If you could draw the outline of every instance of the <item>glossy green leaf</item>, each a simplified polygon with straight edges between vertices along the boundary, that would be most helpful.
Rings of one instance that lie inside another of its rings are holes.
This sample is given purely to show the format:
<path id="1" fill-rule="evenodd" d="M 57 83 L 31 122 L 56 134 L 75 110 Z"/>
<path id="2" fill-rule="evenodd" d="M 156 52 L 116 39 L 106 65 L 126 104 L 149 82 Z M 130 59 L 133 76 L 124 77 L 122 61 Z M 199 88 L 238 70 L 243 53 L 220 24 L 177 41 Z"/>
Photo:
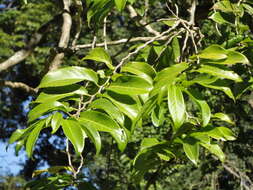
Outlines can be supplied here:
<path id="1" fill-rule="evenodd" d="M 163 104 L 159 105 L 157 105 L 153 111 L 152 110 L 151 119 L 154 126 L 158 127 L 162 125 L 164 121 L 165 120 L 164 115 L 166 111 L 166 109 L 165 109 Z"/>
<path id="2" fill-rule="evenodd" d="M 155 138 L 144 138 L 141 143 L 140 150 L 145 150 L 143 149 L 149 148 L 156 145 L 160 144 L 160 142 Z"/>
<path id="3" fill-rule="evenodd" d="M 68 139 L 72 143 L 77 154 L 81 154 L 83 150 L 84 146 L 84 140 L 86 137 L 86 135 L 79 123 L 76 120 L 72 119 L 68 119 L 66 120 L 62 120 L 61 124 L 63 129 L 64 133 Z"/>
<path id="4" fill-rule="evenodd" d="M 225 160 L 225 155 L 218 144 L 212 142 L 209 144 L 203 143 L 199 143 L 213 154 L 217 156 L 218 157 L 220 161 L 224 162 Z"/>
<path id="5" fill-rule="evenodd" d="M 53 166 L 51 167 L 46 169 L 40 170 L 35 170 L 32 175 L 32 178 L 37 176 L 45 172 L 50 172 L 48 173 L 54 174 L 58 173 L 62 170 L 67 170 L 73 172 L 71 167 L 69 166 Z"/>
<path id="6" fill-rule="evenodd" d="M 225 82 L 227 81 L 222 80 L 219 80 L 215 81 L 216 82 L 210 84 L 206 84 L 201 82 L 197 82 L 201 85 L 205 87 L 214 89 L 222 91 L 230 98 L 235 101 L 235 98 L 232 91 L 229 87 L 229 85 Z"/>
<path id="7" fill-rule="evenodd" d="M 136 100 L 131 97 L 132 96 L 117 94 L 113 92 L 108 92 L 103 96 L 105 97 L 111 101 L 121 112 L 128 116 L 131 120 L 135 120 L 137 117 L 140 110 L 139 106 L 137 104 Z"/>
<path id="8" fill-rule="evenodd" d="M 117 78 L 115 82 L 111 83 L 111 85 L 106 89 L 112 91 L 113 91 L 120 94 L 132 95 L 136 95 L 148 93 L 152 88 L 152 85 L 148 82 L 142 78 L 140 77 L 134 76 L 130 76 L 121 76 Z"/>
<path id="9" fill-rule="evenodd" d="M 199 107 L 201 111 L 202 118 L 203 124 L 202 122 L 203 126 L 205 126 L 209 123 L 211 116 L 211 111 L 207 103 L 203 98 L 201 94 L 197 89 L 190 88 L 186 91 L 187 93 L 190 97 Z"/>
<path id="10" fill-rule="evenodd" d="M 65 106 L 65 105 L 57 101 L 52 101 L 54 102 L 47 102 L 40 104 L 36 106 L 29 112 L 28 116 L 29 120 L 28 122 L 30 122 L 40 117 L 45 113 L 58 107 L 58 108 L 60 107 L 64 108 Z"/>
<path id="11" fill-rule="evenodd" d="M 203 128 L 203 132 L 205 133 L 209 136 L 215 139 L 224 141 L 229 140 L 234 140 L 236 139 L 233 133 L 229 128 L 225 127 L 213 127 L 210 126 Z"/>
<path id="12" fill-rule="evenodd" d="M 165 69 L 158 73 L 155 79 L 155 87 L 153 88 L 159 89 L 164 86 L 166 86 L 173 83 L 179 74 L 188 68 L 188 63 L 179 63 Z"/>
<path id="13" fill-rule="evenodd" d="M 235 11 L 234 8 L 233 4 L 228 0 L 222 0 L 224 1 L 220 1 L 216 3 L 215 4 L 213 7 L 214 9 L 223 11 L 224 12 L 233 12 Z"/>
<path id="14" fill-rule="evenodd" d="M 61 93 L 59 91 L 57 92 L 58 89 L 55 89 L 55 93 L 51 93 L 41 92 L 37 98 L 34 102 L 34 103 L 38 103 L 49 102 L 55 101 L 68 97 L 75 95 L 75 94 L 80 95 L 88 95 L 88 94 L 87 90 L 83 87 L 79 85 L 74 84 L 77 86 L 79 86 L 80 87 L 71 92 Z M 69 85 L 68 88 L 70 87 L 71 88 Z"/>
<path id="15" fill-rule="evenodd" d="M 148 77 L 154 78 L 156 76 L 156 72 L 154 68 L 150 65 L 148 63 L 142 62 L 130 62 L 126 64 L 122 67 L 121 71 L 124 72 L 128 72 L 141 76 L 144 74 L 150 76 Z"/>
<path id="16" fill-rule="evenodd" d="M 203 143 L 209 144 L 211 140 L 209 136 L 206 134 L 202 132 L 194 132 L 192 133 L 188 136 L 192 137 L 197 140 Z"/>
<path id="17" fill-rule="evenodd" d="M 34 127 L 34 128 L 30 133 L 27 139 L 26 144 L 26 151 L 29 158 L 33 157 L 32 156 L 33 149 L 37 139 L 39 135 L 41 130 L 43 129 L 45 122 L 45 120 L 39 120 L 41 121 L 37 122 L 35 126 Z"/>
<path id="18" fill-rule="evenodd" d="M 229 65 L 239 63 L 248 64 L 249 62 L 246 56 L 245 56 L 241 53 L 234 51 L 228 51 L 227 55 L 227 59 L 224 61 L 220 62 L 216 62 L 216 64 L 225 64 Z"/>
<path id="19" fill-rule="evenodd" d="M 153 67 L 148 64 L 144 62 L 130 62 L 126 64 L 121 68 L 121 72 L 128 72 L 134 74 L 143 78 L 150 82 L 152 85 L 153 81 L 152 79 L 156 76 L 156 72 Z"/>
<path id="20" fill-rule="evenodd" d="M 98 82 L 98 78 L 96 72 L 93 71 L 93 70 L 82 67 L 74 66 L 70 66 L 72 67 L 67 67 L 52 71 L 45 75 L 41 81 L 40 85 L 37 87 L 40 88 L 52 87 L 68 85 L 72 84 L 86 80 L 96 83 Z"/>
<path id="21" fill-rule="evenodd" d="M 201 52 L 198 56 L 199 58 L 204 59 L 216 60 L 225 59 L 227 58 L 227 53 L 225 49 L 218 45 L 212 45 L 208 47 Z"/>
<path id="22" fill-rule="evenodd" d="M 102 131 L 110 133 L 114 138 L 116 141 L 118 145 L 118 147 L 122 152 L 125 148 L 127 143 L 127 138 L 126 134 L 122 128 L 113 120 L 110 117 L 103 113 L 101 113 L 97 111 L 86 111 L 81 113 L 80 118 L 79 120 L 84 123 L 85 123 L 91 127 L 93 127 L 99 131 Z"/>
<path id="23" fill-rule="evenodd" d="M 103 98 L 99 98 L 101 99 L 98 99 L 94 101 L 90 104 L 90 107 L 93 108 L 100 109 L 104 111 L 114 119 L 120 123 L 122 126 L 124 123 L 124 116 L 120 111 L 112 102 L 107 99 Z"/>
<path id="24" fill-rule="evenodd" d="M 219 24 L 231 24 L 225 17 L 224 19 L 224 14 L 223 16 L 220 12 L 216 12 L 212 14 L 209 18 L 218 23 Z"/>
<path id="25" fill-rule="evenodd" d="M 57 112 L 53 114 L 51 121 L 52 132 L 50 133 L 54 134 L 59 128 L 61 124 L 61 122 L 63 119 L 63 117 L 61 113 Z"/>
<path id="26" fill-rule="evenodd" d="M 121 11 L 123 10 L 126 4 L 127 0 L 114 0 L 115 3 L 118 10 Z"/>
<path id="27" fill-rule="evenodd" d="M 178 38 L 176 37 L 174 37 L 171 44 L 173 52 L 174 58 L 176 62 L 180 62 L 179 61 L 181 54 L 181 50 Z"/>
<path id="28" fill-rule="evenodd" d="M 169 111 L 171 115 L 172 119 L 174 123 L 175 130 L 179 130 L 177 129 L 184 123 L 185 119 L 186 107 L 185 108 L 184 98 L 181 89 L 175 85 L 168 85 L 168 105 Z"/>
<path id="29" fill-rule="evenodd" d="M 211 117 L 216 118 L 220 120 L 224 121 L 233 125 L 235 125 L 235 124 L 227 114 L 221 113 L 216 113 Z"/>
<path id="30" fill-rule="evenodd" d="M 96 148 L 96 154 L 98 155 L 101 149 L 101 138 L 99 132 L 95 129 L 97 128 L 91 127 L 88 125 L 86 125 L 86 122 L 79 121 L 83 130 L 84 130 L 87 135 L 91 140 L 94 144 Z"/>
<path id="31" fill-rule="evenodd" d="M 205 73 L 215 76 L 222 78 L 233 80 L 237 82 L 241 82 L 242 80 L 240 76 L 234 72 L 230 70 L 224 70 L 217 67 L 206 65 L 202 65 L 201 68 L 200 68 L 196 71 L 200 73 Z"/>
<path id="32" fill-rule="evenodd" d="M 18 129 L 12 133 L 12 134 L 8 142 L 8 144 L 12 144 L 21 138 L 28 129 L 28 128 L 24 129 Z"/>
<path id="33" fill-rule="evenodd" d="M 242 4 L 242 5 L 250 15 L 253 15 L 253 10 L 252 6 L 249 5 L 245 3 Z"/>
<path id="34" fill-rule="evenodd" d="M 99 62 L 105 63 L 108 68 L 113 70 L 114 68 L 113 64 L 112 66 L 112 61 L 108 53 L 102 48 L 95 48 L 91 50 L 88 55 L 83 58 L 83 60 L 93 60 Z"/>
<path id="35" fill-rule="evenodd" d="M 188 137 L 184 139 L 183 140 L 183 148 L 186 155 L 193 163 L 197 165 L 199 157 L 199 144 L 197 140 L 193 138 Z"/>
<path id="36" fill-rule="evenodd" d="M 18 141 L 17 142 L 15 146 L 15 156 L 18 156 L 18 154 L 21 149 L 24 145 L 25 143 L 25 139 Z"/>

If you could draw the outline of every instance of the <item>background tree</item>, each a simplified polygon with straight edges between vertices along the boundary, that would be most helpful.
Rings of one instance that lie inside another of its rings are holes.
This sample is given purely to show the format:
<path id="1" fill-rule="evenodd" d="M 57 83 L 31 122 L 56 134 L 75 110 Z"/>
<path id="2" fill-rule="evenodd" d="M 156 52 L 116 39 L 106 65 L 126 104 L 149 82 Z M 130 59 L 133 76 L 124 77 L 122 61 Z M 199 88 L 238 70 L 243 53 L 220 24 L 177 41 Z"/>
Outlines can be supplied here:
<path id="1" fill-rule="evenodd" d="M 169 186 L 173 189 L 225 189 L 252 188 L 251 160 L 252 152 L 249 147 L 252 143 L 250 125 L 252 118 L 251 99 L 247 90 L 251 88 L 252 36 L 252 1 L 173 1 L 96 0 L 82 1 L 78 0 L 48 1 L 31 1 L 0 1 L 2 6 L 0 19 L 1 31 L 0 65 L 1 83 L 1 128 L 3 140 L 8 139 L 12 133 L 9 143 L 17 142 L 17 153 L 24 144 L 29 157 L 22 171 L 27 180 L 34 176 L 36 180 L 27 185 L 33 190 L 41 186 L 45 189 L 61 189 L 65 187 L 112 189 L 164 189 Z M 51 167 L 47 170 L 35 171 L 45 161 Z M 234 140 L 234 133 L 237 137 L 236 141 L 222 144 L 224 140 Z M 24 104 L 32 101 L 29 112 Z M 226 161 L 222 149 L 227 154 Z M 193 162 L 188 162 L 187 157 Z"/>

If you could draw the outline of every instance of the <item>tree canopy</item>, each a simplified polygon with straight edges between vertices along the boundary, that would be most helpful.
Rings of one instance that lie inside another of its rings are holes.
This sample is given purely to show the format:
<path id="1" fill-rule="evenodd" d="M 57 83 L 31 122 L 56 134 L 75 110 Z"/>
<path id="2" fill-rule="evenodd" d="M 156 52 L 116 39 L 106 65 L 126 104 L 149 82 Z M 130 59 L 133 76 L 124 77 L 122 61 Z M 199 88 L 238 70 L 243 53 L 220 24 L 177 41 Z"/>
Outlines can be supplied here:
<path id="1" fill-rule="evenodd" d="M 36 0 L 4 0 L 0 1 L 0 121 L 2 140 L 15 145 L 16 154 L 24 150 L 27 155 L 27 160 L 21 173 L 28 182 L 22 188 L 33 190 L 38 189 L 116 189 L 142 190 L 155 189 L 218 189 L 253 189 L 252 158 L 252 115 L 253 99 L 251 91 L 253 82 L 252 78 L 253 46 L 252 24 L 253 0 L 116 0 Z M 48 169 L 39 170 L 40 165 L 47 163 Z M 16 184 L 15 188 L 19 189 L 21 184 Z"/>

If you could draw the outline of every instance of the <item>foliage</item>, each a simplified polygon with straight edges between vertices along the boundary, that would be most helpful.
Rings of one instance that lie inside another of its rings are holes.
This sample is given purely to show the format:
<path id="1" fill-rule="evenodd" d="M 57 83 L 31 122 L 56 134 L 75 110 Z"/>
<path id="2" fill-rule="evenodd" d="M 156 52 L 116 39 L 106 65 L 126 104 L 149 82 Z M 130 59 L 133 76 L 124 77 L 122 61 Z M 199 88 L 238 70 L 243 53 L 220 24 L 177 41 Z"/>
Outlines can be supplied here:
<path id="1" fill-rule="evenodd" d="M 26 185 L 26 189 L 61 189 L 68 187 L 95 189 L 148 189 L 152 186 L 156 189 L 163 189 L 170 185 L 174 185 L 175 189 L 188 189 L 187 183 L 178 186 L 180 180 L 185 178 L 183 172 L 189 173 L 197 166 L 195 181 L 200 181 L 205 172 L 213 172 L 212 176 L 206 175 L 214 180 L 217 175 L 217 165 L 228 167 L 225 155 L 222 149 L 228 145 L 222 141 L 233 141 L 241 135 L 234 126 L 242 120 L 232 121 L 231 116 L 237 117 L 237 112 L 233 109 L 227 112 L 228 108 L 236 107 L 252 84 L 251 72 L 252 50 L 251 17 L 253 13 L 252 1 L 219 1 L 212 3 L 192 0 L 183 5 L 181 2 L 120 0 L 91 0 L 83 2 L 74 0 L 69 8 L 65 0 L 60 7 L 50 1 L 30 1 L 15 5 L 20 9 L 2 12 L 1 23 L 12 22 L 17 25 L 12 31 L 15 35 L 11 35 L 2 24 L 3 41 L 1 60 L 13 53 L 13 47 L 22 48 L 26 45 L 21 39 L 32 35 L 32 31 L 37 30 L 42 23 L 48 22 L 59 14 L 63 14 L 63 24 L 67 23 L 65 19 L 68 13 L 73 22 L 71 37 L 72 45 L 67 41 L 66 47 L 60 43 L 57 48 L 56 39 L 65 37 L 57 34 L 49 34 L 43 45 L 36 47 L 33 54 L 25 61 L 25 68 L 15 66 L 17 70 L 15 77 L 31 85 L 37 94 L 31 103 L 27 121 L 27 127 L 18 129 L 9 137 L 9 144 L 16 143 L 16 154 L 24 147 L 30 160 L 40 160 L 40 154 L 37 147 L 53 135 L 62 142 L 66 137 L 66 145 L 61 144 L 60 150 L 66 149 L 66 159 L 63 163 L 54 162 L 49 169 L 34 171 L 34 176 L 42 175 Z M 119 49 L 110 48 L 111 43 L 107 38 L 112 40 L 125 37 L 127 32 L 131 33 L 125 44 L 119 45 Z M 208 18 L 197 14 L 196 7 L 213 6 Z M 205 182 L 196 185 L 192 182 L 190 189 L 214 189 L 213 183 Z M 89 51 L 82 51 L 82 45 L 76 46 L 75 42 L 87 44 L 87 40 L 82 35 L 83 33 L 93 40 Z M 36 81 L 30 81 L 25 77 L 27 70 L 31 70 L 30 75 L 35 77 Z M 21 22 L 9 20 L 18 14 L 22 18 Z M 99 166 L 109 173 L 100 175 L 97 170 Z M 96 174 L 95 180 L 90 177 L 94 174 L 85 174 L 85 169 Z M 4 81 L 10 78 L 7 71 L 3 76 Z M 160 7 L 160 11 L 148 11 L 155 7 Z M 96 38 L 104 42 L 101 46 L 96 42 Z M 60 28 L 56 28 L 52 27 L 50 30 L 59 32 Z M 126 25 L 130 23 L 121 33 L 122 25 Z M 64 59 L 54 63 L 63 54 Z M 131 41 L 139 35 L 141 40 Z M 190 10 L 188 15 L 184 13 L 186 9 Z M 63 64 L 62 68 L 57 68 L 59 64 Z M 51 12 L 52 7 L 58 12 Z M 192 162 L 189 167 L 187 159 Z M 87 31 L 94 31 L 92 35 Z M 113 145 L 116 144 L 119 151 Z M 213 158 L 219 158 L 219 162 Z M 182 5 L 179 10 L 178 5 Z M 64 24 L 62 28 L 64 34 Z M 135 41 L 145 41 L 140 43 Z"/>

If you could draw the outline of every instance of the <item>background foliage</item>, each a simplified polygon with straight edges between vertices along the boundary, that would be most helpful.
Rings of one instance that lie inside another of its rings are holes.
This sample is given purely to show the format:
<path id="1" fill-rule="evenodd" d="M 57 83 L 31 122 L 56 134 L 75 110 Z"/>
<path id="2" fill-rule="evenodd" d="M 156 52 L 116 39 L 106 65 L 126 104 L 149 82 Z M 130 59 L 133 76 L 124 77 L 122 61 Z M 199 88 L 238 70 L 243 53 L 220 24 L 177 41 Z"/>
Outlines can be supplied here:
<path id="1" fill-rule="evenodd" d="M 238 1 L 196 1 L 192 0 L 168 1 L 100 0 L 76 1 L 17 1 L 10 1 L 0 1 L 0 73 L 1 77 L 0 112 L 1 139 L 10 143 L 17 141 L 16 152 L 26 150 L 28 157 L 19 177 L 3 176 L 1 182 L 1 189 L 21 189 L 25 179 L 30 182 L 26 184 L 27 189 L 62 189 L 66 188 L 89 189 L 183 189 L 252 189 L 252 96 L 250 91 L 252 83 L 252 24 L 253 4 L 252 0 Z M 62 26 L 68 18 L 72 20 L 72 26 Z M 6 60 L 14 55 L 12 64 L 5 66 Z M 46 163 L 49 169 L 37 170 Z M 24 58 L 18 61 L 17 51 Z M 30 102 L 29 108 L 24 106 Z"/>

